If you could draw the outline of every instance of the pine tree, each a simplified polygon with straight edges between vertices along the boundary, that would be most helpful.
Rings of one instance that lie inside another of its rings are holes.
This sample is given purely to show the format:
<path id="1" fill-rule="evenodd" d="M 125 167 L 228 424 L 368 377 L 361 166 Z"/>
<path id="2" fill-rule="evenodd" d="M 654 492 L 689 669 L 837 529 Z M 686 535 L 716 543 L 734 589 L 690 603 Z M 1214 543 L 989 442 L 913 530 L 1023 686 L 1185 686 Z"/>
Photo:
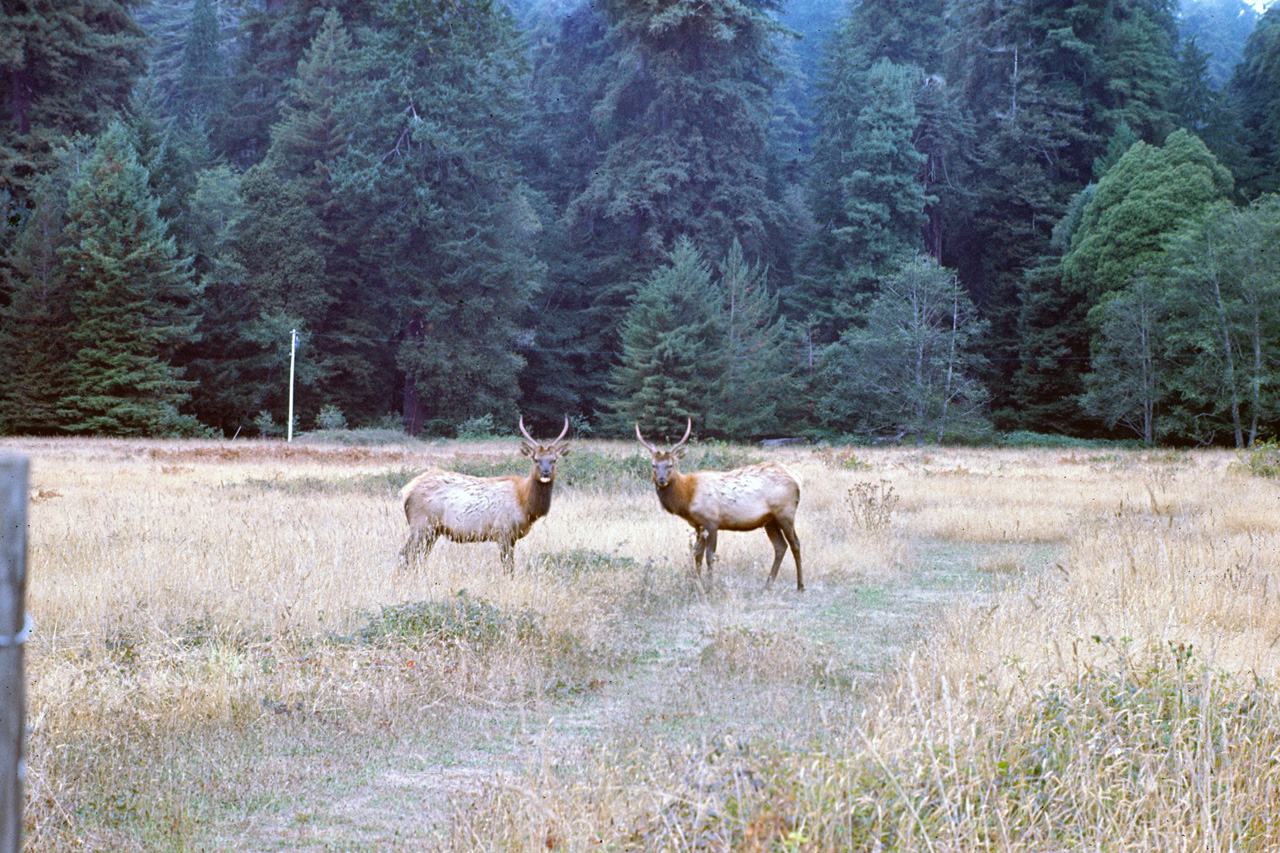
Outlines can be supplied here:
<path id="1" fill-rule="evenodd" d="M 683 431 L 688 417 L 701 422 L 713 416 L 720 399 L 720 381 L 724 370 L 723 334 L 717 323 L 720 308 L 709 270 L 690 239 L 679 239 L 673 251 L 671 265 L 654 271 L 636 293 L 621 328 L 623 355 L 612 376 L 614 422 L 611 428 L 618 434 L 625 434 L 638 422 L 646 433 L 658 435 Z"/>
<path id="2" fill-rule="evenodd" d="M 194 0 L 190 20 L 178 70 L 178 85 L 175 94 L 179 110 L 185 115 L 218 116 L 222 113 L 228 78 L 219 45 L 219 25 L 210 0 Z"/>
<path id="3" fill-rule="evenodd" d="M 148 175 L 139 162 L 123 125 L 115 122 L 101 136 L 80 177 L 69 187 L 66 244 L 57 253 L 74 293 L 70 309 L 75 322 L 69 333 L 72 350 L 67 369 L 69 392 L 59 403 L 60 426 L 68 431 L 115 435 L 162 435 L 199 430 L 195 420 L 178 412 L 189 397 L 190 386 L 171 363 L 175 349 L 194 332 L 196 319 L 191 312 L 195 291 L 190 279 L 189 261 L 179 257 L 148 189 Z"/>
<path id="4" fill-rule="evenodd" d="M 298 421 L 308 423 L 323 406 L 335 406 L 355 423 L 370 423 L 394 408 L 397 389 L 390 337 L 391 313 L 383 294 L 371 283 L 361 262 L 361 235 L 349 204 L 334 187 L 334 174 L 345 168 L 354 131 L 350 123 L 349 103 L 359 91 L 350 73 L 357 54 L 337 11 L 330 11 L 299 65 L 265 159 L 247 171 L 239 185 L 246 211 L 237 224 L 235 273 L 243 271 L 250 317 L 235 348 L 256 365 L 280 344 L 273 336 L 296 329 L 304 334 L 307 354 L 295 376 Z M 256 367 L 251 369 L 261 384 L 254 398 L 259 409 L 284 412 L 286 388 Z"/>
<path id="5" fill-rule="evenodd" d="M 973 120 L 974 147 L 965 153 L 950 176 L 961 192 L 949 194 L 948 229 L 941 258 L 956 268 L 982 312 L 992 323 L 990 351 L 994 371 L 987 381 L 994 394 L 997 423 L 1003 428 L 1016 426 L 1022 411 L 1015 399 L 1020 343 L 1019 292 L 1025 292 L 1024 275 L 1046 262 L 1053 229 L 1073 195 L 1091 180 L 1093 163 L 1120 122 L 1126 122 L 1141 137 L 1160 141 L 1172 126 L 1168 106 L 1173 77 L 1174 12 L 1167 0 L 1126 0 L 1105 4 L 1076 0 L 1052 0 L 1043 3 L 955 2 L 948 3 L 948 19 L 954 24 L 946 44 L 944 76 Z"/>
<path id="6" fill-rule="evenodd" d="M 0 76 L 5 82 L 0 91 L 0 193 L 6 192 L 22 207 L 39 177 L 55 167 L 57 143 L 78 133 L 95 134 L 125 106 L 134 83 L 142 73 L 146 54 L 145 37 L 131 15 L 137 0 L 88 0 L 73 4 L 45 0 L 16 3 L 5 1 L 0 25 Z"/>
<path id="7" fill-rule="evenodd" d="M 616 281 L 629 278 L 625 270 L 644 272 L 665 261 L 676 240 L 687 235 L 708 257 L 723 254 L 736 235 L 749 253 L 770 261 L 781 249 L 774 238 L 785 226 L 785 210 L 769 192 L 769 135 L 774 86 L 780 81 L 774 37 L 781 29 L 768 15 L 780 5 L 775 0 L 650 3 L 643 0 L 610 0 L 602 5 L 608 18 L 614 55 L 613 76 L 591 115 L 606 150 L 588 182 L 571 203 L 568 214 L 588 254 L 605 254 L 603 275 Z"/>
<path id="8" fill-rule="evenodd" d="M 71 308 L 73 290 L 57 254 L 66 243 L 67 189 L 89 152 L 73 147 L 58 150 L 59 166 L 40 178 L 30 199 L 31 210 L 0 262 L 0 413 L 0 432 L 27 433 L 49 433 L 59 431 L 58 404 L 68 392 L 66 370 L 70 355 L 68 332 L 72 325 Z"/>
<path id="9" fill-rule="evenodd" d="M 925 194 L 920 176 L 927 158 L 911 144 L 919 121 L 913 105 L 917 72 L 882 60 L 860 79 L 864 94 L 855 118 L 845 130 L 823 129 L 815 162 L 815 185 L 832 197 L 818 209 L 830 215 L 806 252 L 811 268 L 791 311 L 807 314 L 819 341 L 833 341 L 860 310 L 859 300 L 874 291 L 878 279 L 894 271 L 921 247 L 926 206 L 934 200 Z"/>
<path id="10" fill-rule="evenodd" d="M 1264 193 L 1280 191 L 1280 5 L 1272 5 L 1263 16 L 1245 44 L 1243 57 L 1232 78 L 1229 89 L 1240 117 L 1243 152 L 1231 164 L 1245 198 L 1253 199 Z"/>
<path id="11" fill-rule="evenodd" d="M 778 295 L 769 289 L 767 270 L 762 264 L 747 264 L 740 242 L 735 239 L 719 269 L 718 289 L 719 302 L 716 326 L 722 342 L 716 347 L 723 352 L 719 403 L 707 416 L 705 431 L 737 439 L 756 437 L 779 429 L 790 407 L 787 403 L 801 391 L 786 352 L 787 332 L 785 322 L 778 317 Z"/>
<path id="12" fill-rule="evenodd" d="M 376 299 L 393 311 L 382 336 L 397 338 L 396 365 L 404 382 L 402 403 L 407 429 L 416 433 L 433 420 L 439 428 L 489 413 L 501 419 L 514 418 L 522 360 L 517 352 L 518 320 L 544 274 L 531 249 L 540 226 L 512 155 L 525 87 L 524 68 L 510 18 L 491 0 L 467 0 L 463 3 L 418 1 L 399 4 L 369 32 L 354 67 L 362 88 L 344 102 L 344 120 L 352 130 L 351 150 L 333 174 L 334 186 L 349 206 L 353 232 L 360 235 L 360 259 L 367 276 L 357 284 L 367 299 Z"/>

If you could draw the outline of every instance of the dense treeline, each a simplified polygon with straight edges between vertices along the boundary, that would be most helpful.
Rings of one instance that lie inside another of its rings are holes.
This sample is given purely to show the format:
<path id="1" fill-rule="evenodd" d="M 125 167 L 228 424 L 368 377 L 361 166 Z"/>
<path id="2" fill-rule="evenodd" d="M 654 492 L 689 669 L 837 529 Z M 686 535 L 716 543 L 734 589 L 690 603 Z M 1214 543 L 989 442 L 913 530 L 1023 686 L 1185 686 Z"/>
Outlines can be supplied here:
<path id="1" fill-rule="evenodd" d="M 298 331 L 295 387 L 298 425 L 401 425 L 411 433 L 449 434 L 467 422 L 555 424 L 568 412 L 579 430 L 622 435 L 639 419 L 658 437 L 692 416 L 704 435 L 744 438 L 783 433 L 950 441 L 1016 430 L 1240 445 L 1275 434 L 1280 411 L 1280 7 L 1259 16 L 1239 0 L 1063 0 L 1018 4 L 979 0 L 859 0 L 844 8 L 815 0 L 161 0 L 3 0 L 0 131 L 0 433 L 274 434 L 284 429 L 292 332 Z"/>

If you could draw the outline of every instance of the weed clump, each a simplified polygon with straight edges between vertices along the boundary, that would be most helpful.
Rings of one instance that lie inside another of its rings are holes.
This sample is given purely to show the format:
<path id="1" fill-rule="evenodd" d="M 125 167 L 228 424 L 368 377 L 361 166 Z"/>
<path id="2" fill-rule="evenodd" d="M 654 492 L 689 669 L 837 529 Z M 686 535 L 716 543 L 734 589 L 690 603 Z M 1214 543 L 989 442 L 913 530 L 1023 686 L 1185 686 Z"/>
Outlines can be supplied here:
<path id="1" fill-rule="evenodd" d="M 890 524 L 899 499 L 892 486 L 888 481 L 882 480 L 878 483 L 859 483 L 848 490 L 847 499 L 856 525 L 867 533 L 874 534 L 885 530 Z"/>
<path id="2" fill-rule="evenodd" d="M 542 618 L 529 610 L 507 613 L 484 599 L 473 597 L 464 588 L 448 601 L 412 602 L 383 607 L 379 613 L 369 616 L 365 625 L 356 632 L 356 637 L 363 643 L 374 645 L 401 643 L 447 646 L 463 644 L 478 649 L 492 648 L 507 638 L 521 644 L 542 637 Z"/>
<path id="3" fill-rule="evenodd" d="M 1254 443 L 1248 448 L 1239 452 L 1237 460 L 1232 467 L 1249 475 L 1273 479 L 1280 478 L 1280 444 L 1274 439 Z"/>

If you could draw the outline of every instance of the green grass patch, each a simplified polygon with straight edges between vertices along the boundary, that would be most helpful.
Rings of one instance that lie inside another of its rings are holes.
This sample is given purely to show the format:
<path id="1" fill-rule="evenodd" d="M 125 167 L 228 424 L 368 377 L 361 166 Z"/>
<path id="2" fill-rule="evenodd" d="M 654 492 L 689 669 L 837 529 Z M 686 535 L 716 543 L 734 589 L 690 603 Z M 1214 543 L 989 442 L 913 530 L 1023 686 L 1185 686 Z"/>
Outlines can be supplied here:
<path id="1" fill-rule="evenodd" d="M 452 645 L 463 643 L 477 649 L 491 648 L 505 641 L 525 643 L 542 638 L 542 618 L 532 611 L 506 612 L 484 599 L 471 596 L 464 588 L 451 599 L 426 602 L 410 602 L 383 607 L 378 614 L 368 614 L 364 625 L 356 633 L 356 638 L 365 644 L 384 645 L 398 643 Z"/>

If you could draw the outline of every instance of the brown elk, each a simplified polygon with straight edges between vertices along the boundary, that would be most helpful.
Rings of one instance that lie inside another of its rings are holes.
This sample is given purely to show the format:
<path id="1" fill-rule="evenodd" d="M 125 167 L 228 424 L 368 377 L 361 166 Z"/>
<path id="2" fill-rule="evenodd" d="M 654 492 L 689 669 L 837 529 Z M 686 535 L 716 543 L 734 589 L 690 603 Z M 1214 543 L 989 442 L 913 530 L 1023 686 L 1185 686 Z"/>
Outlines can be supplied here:
<path id="1" fill-rule="evenodd" d="M 776 462 L 766 462 L 725 472 L 706 471 L 684 474 L 676 468 L 692 429 L 690 418 L 684 437 L 669 450 L 661 450 L 647 443 L 636 423 L 636 434 L 639 441 L 651 454 L 653 479 L 661 505 L 665 510 L 686 520 L 696 531 L 694 554 L 695 570 L 700 573 L 702 559 L 705 552 L 709 579 L 712 572 L 718 531 L 749 531 L 763 527 L 774 547 L 775 556 L 766 587 L 772 586 L 789 544 L 796 566 L 797 590 L 804 591 L 800 548 L 794 525 L 800 494 L 799 482 L 785 467 Z"/>
<path id="2" fill-rule="evenodd" d="M 512 476 L 478 477 L 436 469 L 426 471 L 409 482 L 400 492 L 410 531 L 401 553 L 406 565 L 425 560 L 438 537 L 442 535 L 455 542 L 497 542 L 501 550 L 501 559 L 507 574 L 514 574 L 514 543 L 526 535 L 535 521 L 547 514 L 550 508 L 556 461 L 569 452 L 569 444 L 559 444 L 569 430 L 567 416 L 561 434 L 549 444 L 539 444 L 526 430 L 521 417 L 519 426 L 525 440 L 521 444 L 521 454 L 532 458 L 532 472 L 526 477 Z"/>

